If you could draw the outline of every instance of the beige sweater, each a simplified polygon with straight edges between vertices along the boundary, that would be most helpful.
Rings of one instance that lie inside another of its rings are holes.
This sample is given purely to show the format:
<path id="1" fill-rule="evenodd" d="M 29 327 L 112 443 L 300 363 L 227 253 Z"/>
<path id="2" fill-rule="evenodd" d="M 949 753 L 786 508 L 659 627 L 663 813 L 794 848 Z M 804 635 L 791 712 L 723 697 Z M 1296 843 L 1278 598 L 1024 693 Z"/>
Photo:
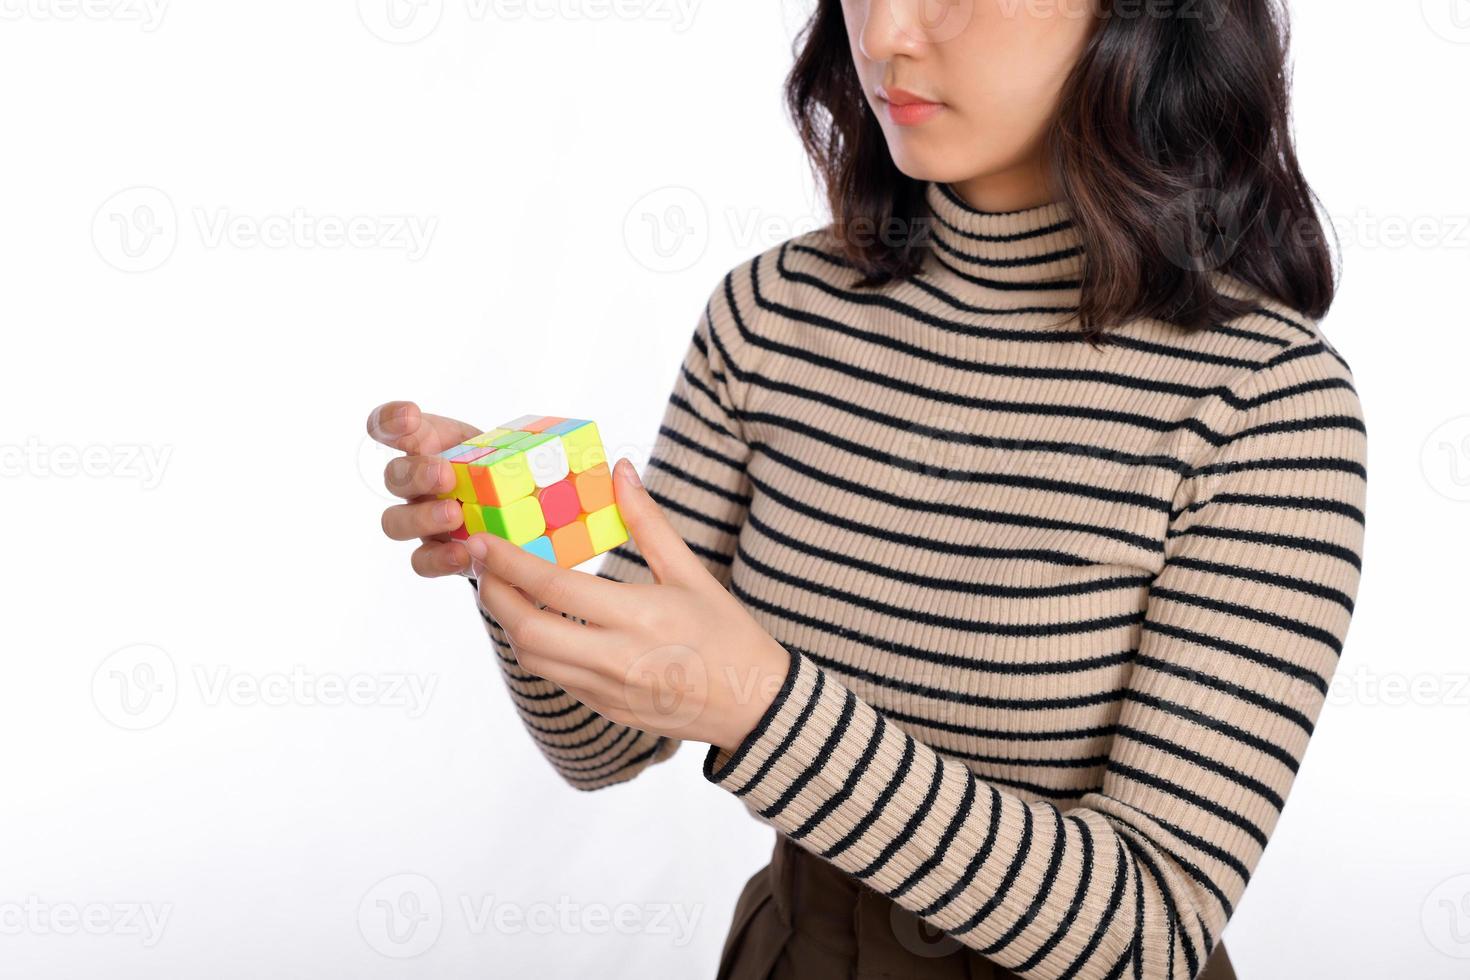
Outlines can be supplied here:
<path id="1" fill-rule="evenodd" d="M 1365 428 L 1347 367 L 1310 322 L 1270 301 L 1239 321 L 1191 334 L 1158 322 L 1133 322 L 1098 349 L 1066 323 L 1083 257 L 1062 205 L 1002 215 L 975 212 L 934 184 L 927 191 L 938 224 L 923 274 L 913 281 L 861 291 L 824 231 L 798 237 L 734 269 L 714 291 L 676 383 L 644 481 L 689 544 L 792 656 L 792 668 L 771 710 L 733 756 L 710 748 L 704 772 L 762 820 L 1008 969 L 1039 978 L 1192 977 L 1208 958 L 1263 852 L 1302 758 L 1343 645 L 1359 574 L 1365 485 Z M 519 669 L 494 622 L 489 624 L 515 703 L 547 758 L 571 784 L 589 790 L 626 780 L 673 753 L 678 743 L 605 721 L 552 684 Z M 652 578 L 631 544 L 608 556 L 599 574 L 625 582 Z"/>

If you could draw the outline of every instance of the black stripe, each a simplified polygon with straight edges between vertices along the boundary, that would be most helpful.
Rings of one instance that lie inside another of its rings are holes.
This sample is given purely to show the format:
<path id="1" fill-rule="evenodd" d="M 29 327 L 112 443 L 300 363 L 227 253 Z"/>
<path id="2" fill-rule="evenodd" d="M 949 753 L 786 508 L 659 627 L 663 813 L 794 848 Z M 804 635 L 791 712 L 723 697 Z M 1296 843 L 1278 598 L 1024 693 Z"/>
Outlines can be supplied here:
<path id="1" fill-rule="evenodd" d="M 1124 694 L 1125 699 L 1190 720 L 1211 730 L 1228 736 L 1275 758 L 1289 768 L 1293 773 L 1297 771 L 1298 762 L 1294 754 L 1243 729 L 1182 705 L 1129 689 Z M 1230 684 L 1212 676 L 1151 657 L 1140 657 L 1140 666 L 1185 679 L 1217 691 L 1231 695 L 1244 702 L 1291 720 L 1309 736 L 1312 731 L 1312 723 L 1299 711 L 1246 688 Z"/>
<path id="2" fill-rule="evenodd" d="M 1076 801 L 1101 791 L 1101 785 L 1089 785 L 1077 787 L 1053 787 L 1022 780 L 1003 777 L 993 774 L 987 774 L 982 777 L 987 781 L 1048 800 Z"/>
<path id="3" fill-rule="evenodd" d="M 1070 318 L 1076 314 L 1077 306 L 1038 306 L 992 307 L 967 304 L 952 294 L 926 281 L 923 272 L 906 281 L 963 312 L 983 315 L 1004 316 L 1048 314 Z M 789 251 L 810 255 L 835 267 L 851 271 L 856 279 L 861 278 L 851 263 L 840 256 L 830 254 L 823 250 L 791 242 Z M 794 281 L 794 276 L 786 276 L 786 270 L 791 267 L 786 264 L 784 250 L 777 254 L 777 268 L 782 277 Z M 1076 328 L 1070 328 L 1064 333 L 1076 333 Z"/>
<path id="4" fill-rule="evenodd" d="M 664 510 L 679 514 L 730 536 L 737 536 L 740 531 L 740 525 L 712 517 L 654 489 L 650 489 L 649 494 Z"/>
<path id="5" fill-rule="evenodd" d="M 1035 968 L 1051 953 L 1070 930 L 1079 917 L 1085 897 L 1091 884 L 1093 873 L 1094 850 L 1091 832 L 1084 821 L 1066 818 L 1078 827 L 1081 844 L 1082 856 L 1077 885 L 1067 910 L 1051 934 L 1037 949 L 1033 954 L 1015 968 L 1014 973 L 1024 974 Z M 1059 837 L 1063 833 L 1059 828 Z"/>
<path id="6" fill-rule="evenodd" d="M 831 860 L 855 844 L 888 808 L 898 788 L 905 783 L 916 753 L 916 741 L 900 732 L 904 748 L 899 764 L 889 782 L 876 798 L 870 811 L 857 821 L 845 836 L 819 853 L 821 857 Z"/>
<path id="7" fill-rule="evenodd" d="M 1289 347 L 1291 342 L 1276 336 L 1246 329 L 1233 324 L 1219 324 L 1209 329 L 1215 332 L 1237 338 L 1266 344 L 1280 348 Z"/>
<path id="8" fill-rule="evenodd" d="M 816 671 L 813 686 L 813 690 L 807 695 L 798 715 L 780 742 L 762 762 L 753 775 L 743 784 L 732 791 L 737 796 L 747 796 L 764 778 L 796 741 L 820 700 L 826 677 L 825 671 Z M 795 670 L 794 663 L 791 669 Z"/>
<path id="9" fill-rule="evenodd" d="M 952 333 L 1019 342 L 1072 344 L 1087 339 L 1076 326 L 1052 329 L 991 327 L 948 320 L 904 302 L 886 293 L 843 288 L 821 277 L 799 271 L 787 261 L 786 250 L 777 253 L 776 271 L 783 281 L 813 288 L 833 298 L 859 306 L 880 308 L 899 313 L 911 319 Z M 1069 316 L 1075 314 L 1076 307 L 989 307 L 971 306 L 936 286 L 916 278 L 908 281 L 926 292 L 967 313 L 996 316 L 1010 316 L 1026 314 L 1055 314 Z M 811 256 L 832 266 L 855 271 L 848 261 L 809 246 L 792 245 L 790 251 Z"/>
<path id="10" fill-rule="evenodd" d="M 1143 626 L 1145 632 L 1169 637 L 1232 655 L 1275 671 L 1293 679 L 1310 685 L 1325 696 L 1329 683 L 1318 672 L 1275 655 L 1238 643 L 1211 636 L 1192 630 L 1148 619 Z"/>
<path id="11" fill-rule="evenodd" d="M 660 748 L 663 740 L 661 739 L 655 745 L 637 756 L 627 761 L 625 765 L 615 773 L 611 773 L 601 777 L 597 777 L 598 781 L 607 779 L 629 770 L 635 770 L 654 756 Z M 584 780 L 563 775 L 569 782 L 576 783 L 585 781 L 590 782 L 595 780 Z M 634 772 L 629 778 L 638 773 Z"/>
<path id="12" fill-rule="evenodd" d="M 1128 740 L 1150 746 L 1168 754 L 1184 760 L 1247 789 L 1259 795 L 1279 811 L 1285 806 L 1283 797 L 1264 783 L 1234 768 L 1175 742 L 1127 725 L 1119 724 L 1118 735 Z"/>
<path id="13" fill-rule="evenodd" d="M 1054 807 L 1050 807 L 1055 822 L 1054 841 L 1051 854 L 1037 891 L 1025 912 L 1000 936 L 992 943 L 978 950 L 982 955 L 992 957 L 1015 941 L 1036 919 L 1050 896 L 1060 869 L 1065 850 L 1066 838 L 1064 823 L 1060 811 Z M 1080 873 L 1084 879 L 1090 872 L 1090 854 Z"/>
<path id="14" fill-rule="evenodd" d="M 1361 560 L 1357 553 L 1351 549 L 1326 541 L 1302 537 L 1215 526 L 1202 525 L 1188 528 L 1180 532 L 1180 536 L 1187 535 L 1245 542 L 1271 547 L 1285 548 L 1310 552 L 1340 559 L 1357 569 L 1361 569 Z"/>
<path id="15" fill-rule="evenodd" d="M 685 386 L 676 385 L 675 389 L 670 395 L 668 403 L 676 407 L 697 421 L 704 427 L 719 437 L 718 442 L 725 443 L 743 444 L 744 440 L 730 431 L 727 427 L 711 419 L 697 409 L 691 401 L 684 396 L 680 389 Z M 689 382 L 688 387 L 692 387 L 698 382 L 684 370 L 684 377 Z"/>
<path id="16" fill-rule="evenodd" d="M 1152 834 L 1146 832 L 1136 824 L 1110 813 L 1107 818 L 1113 822 L 1127 827 L 1137 835 L 1178 865 L 1198 883 L 1212 894 L 1221 905 L 1227 919 L 1234 911 L 1233 904 L 1221 888 L 1199 867 L 1172 849 L 1165 846 Z M 1203 932 L 1208 935 L 1202 920 L 1198 920 Z M 1134 807 L 1130 807 L 1138 813 L 1144 812 Z M 1213 945 L 1207 941 L 1206 946 Z"/>
<path id="17" fill-rule="evenodd" d="M 929 854 L 898 886 L 887 893 L 890 899 L 897 900 L 907 893 L 912 887 L 942 865 L 961 827 L 966 825 L 975 800 L 977 781 L 973 778 L 965 778 L 961 802 L 941 836 L 937 845 Z"/>
<path id="18" fill-rule="evenodd" d="M 875 712 L 875 722 L 867 744 L 862 754 L 848 775 L 839 791 L 818 807 L 806 821 L 789 835 L 794 840 L 801 840 L 827 819 L 829 815 L 850 798 L 868 769 L 884 736 L 887 723 L 883 715 Z"/>
<path id="19" fill-rule="evenodd" d="M 1054 673 L 1043 666 L 1014 666 L 1009 661 L 977 660 L 867 635 L 805 613 L 799 613 L 753 597 L 733 581 L 730 593 L 743 602 L 779 617 L 867 647 L 925 663 L 939 664 L 958 670 L 976 670 L 980 673 L 1031 674 Z M 909 680 L 896 680 L 811 651 L 810 659 L 824 667 L 833 667 L 886 689 L 949 702 L 988 708 L 1074 707 L 1085 704 L 1106 704 L 1117 699 L 1117 691 L 1105 691 L 1105 698 L 1098 701 L 1099 692 L 1051 701 L 1002 698 L 925 685 Z M 1054 672 L 1063 674 L 1114 666 L 1110 661 L 1125 663 L 1127 654 L 1115 654 L 1110 657 L 1091 657 L 1060 662 Z"/>
<path id="20" fill-rule="evenodd" d="M 750 411 L 742 414 L 742 421 L 773 426 L 785 433 L 802 435 L 817 441 L 822 446 L 908 472 L 921 474 L 932 479 L 1060 493 L 1145 509 L 1165 514 L 1169 512 L 1170 500 L 1088 484 L 979 470 L 965 470 L 939 466 L 929 461 L 908 459 L 882 450 L 873 445 L 844 438 L 831 430 L 810 425 L 798 419 L 773 413 Z M 752 448 L 769 449 L 767 443 L 752 442 Z M 907 428 L 905 435 L 918 434 Z"/>
<path id="21" fill-rule="evenodd" d="M 948 616 L 883 602 L 863 594 L 816 582 L 784 571 L 755 557 L 742 546 L 737 545 L 737 554 L 746 566 L 770 580 L 795 587 L 811 594 L 889 616 L 906 625 L 918 624 L 939 629 L 948 629 L 999 636 L 1037 637 L 1086 634 L 1141 623 L 1144 617 L 1142 610 L 1085 620 L 1045 623 L 990 622 L 967 616 Z M 957 667 L 1000 665 L 1000 671 L 1011 671 L 1015 661 L 978 661 L 966 656 L 947 656 L 915 647 L 901 646 L 892 641 L 848 630 L 841 625 L 784 607 L 771 600 L 759 599 L 741 587 L 739 597 L 745 602 L 794 621 L 878 647 L 911 654 L 916 658 Z"/>
<path id="22" fill-rule="evenodd" d="M 831 487 L 843 490 L 856 496 L 873 500 L 904 510 L 918 510 L 926 514 L 984 521 L 1002 525 L 1076 532 L 1114 540 L 1152 554 L 1162 551 L 1162 542 L 1157 538 L 1109 526 L 997 510 L 948 502 L 917 500 L 910 496 L 888 492 L 856 480 L 851 480 L 804 462 L 765 443 L 755 441 L 750 448 L 783 467 Z M 765 492 L 765 486 L 751 477 L 757 488 Z"/>
<path id="23" fill-rule="evenodd" d="M 1366 425 L 1361 419 L 1354 416 L 1338 414 L 1295 419 L 1286 419 L 1265 423 L 1242 430 L 1235 435 L 1232 442 L 1264 435 L 1287 433 L 1293 434 L 1344 429 L 1366 434 Z"/>
<path id="24" fill-rule="evenodd" d="M 1173 782 L 1113 760 L 1108 765 L 1108 772 L 1125 776 L 1139 782 L 1167 792 L 1177 797 L 1194 803 L 1201 808 L 1246 830 L 1264 849 L 1266 845 L 1266 835 L 1253 823 L 1238 815 L 1219 807 L 1211 801 Z"/>
<path id="25" fill-rule="evenodd" d="M 997 841 L 1004 802 L 1004 797 L 992 786 L 985 787 L 990 794 L 988 827 L 981 844 L 961 875 L 953 882 L 949 888 L 928 905 L 915 911 L 920 917 L 931 918 L 948 905 L 970 887 L 975 877 L 992 852 Z"/>
<path id="26" fill-rule="evenodd" d="M 615 763 L 635 747 L 638 741 L 636 736 L 641 733 L 630 727 L 625 727 L 623 731 L 609 744 L 606 752 L 633 736 L 623 748 L 613 759 L 586 765 L 580 764 L 574 765 L 568 764 L 568 760 L 562 759 L 555 760 L 556 769 L 564 773 L 572 772 L 583 773 L 605 768 Z"/>
<path id="27" fill-rule="evenodd" d="M 1279 401 L 1305 394 L 1310 394 L 1322 391 L 1339 389 L 1354 390 L 1351 382 L 1343 378 L 1328 378 L 1304 382 L 1260 394 L 1247 399 L 1238 398 L 1232 395 L 1224 399 L 1234 407 L 1241 410 L 1251 410 L 1273 402 Z"/>
<path id="28" fill-rule="evenodd" d="M 991 212 L 979 210 L 959 196 L 947 182 L 934 182 L 933 186 L 951 203 L 963 212 L 970 215 L 989 218 L 1012 216 L 1036 209 L 1029 208 L 1011 212 Z M 1022 231 L 1012 235 L 982 236 L 985 240 L 1000 241 L 1017 241 L 1073 226 L 1069 218 L 1061 222 L 1038 231 Z M 931 207 L 931 213 L 938 215 Z"/>
<path id="29" fill-rule="evenodd" d="M 1176 568 L 1182 568 L 1234 578 L 1239 578 L 1318 597 L 1335 603 L 1352 613 L 1355 603 L 1347 593 L 1309 580 L 1267 572 L 1258 569 L 1215 562 L 1184 556 L 1177 556 L 1169 559 L 1169 566 Z"/>
<path id="30" fill-rule="evenodd" d="M 1192 477 L 1272 470 L 1291 472 L 1343 472 L 1366 479 L 1366 468 L 1356 460 L 1330 457 L 1270 457 L 1246 460 L 1215 463 L 1189 471 L 1185 476 Z"/>
<path id="31" fill-rule="evenodd" d="M 1073 245 L 1034 255 L 995 257 L 984 256 L 963 250 L 946 241 L 942 235 L 930 236 L 930 241 L 941 251 L 966 264 L 987 268 L 1014 269 L 1055 264 L 1081 255 L 1083 251 L 1080 245 Z"/>
<path id="32" fill-rule="evenodd" d="M 1361 509 L 1351 504 L 1333 499 L 1292 496 L 1281 496 L 1235 493 L 1217 493 L 1211 497 L 1195 502 L 1184 508 L 1171 512 L 1170 519 L 1174 522 L 1181 514 L 1196 512 L 1214 504 L 1232 504 L 1300 510 L 1319 513 L 1336 513 L 1349 518 L 1360 524 L 1365 524 L 1365 516 Z"/>
<path id="33" fill-rule="evenodd" d="M 1107 934 L 1118 911 L 1121 907 L 1125 892 L 1128 866 L 1121 840 L 1114 835 L 1117 858 L 1113 884 L 1105 909 L 1087 943 L 1067 968 L 1058 976 L 1058 980 L 1074 980 L 1082 968 L 1089 962 L 1099 946 L 1103 937 Z M 1126 955 L 1118 963 L 1113 972 L 1117 973 L 1128 959 Z M 1068 816 L 1077 822 L 1085 830 L 1084 822 L 1078 818 Z"/>
<path id="34" fill-rule="evenodd" d="M 685 541 L 686 546 L 697 555 L 713 564 L 727 566 L 733 561 L 730 555 L 717 551 L 694 542 Z M 633 547 L 632 541 L 611 549 L 610 554 L 644 568 L 648 568 L 647 562 Z"/>
<path id="35" fill-rule="evenodd" d="M 655 455 L 649 459 L 649 466 L 663 471 L 691 487 L 721 498 L 734 505 L 739 510 L 746 510 L 752 501 L 749 494 L 730 490 L 695 475 L 675 465 L 664 458 Z"/>
<path id="36" fill-rule="evenodd" d="M 974 557 L 1048 562 L 1057 565 L 1079 567 L 1091 567 L 1096 563 L 1082 556 L 1046 549 L 1008 549 L 976 544 L 947 542 L 852 520 L 817 509 L 752 476 L 751 481 L 763 498 L 794 512 L 815 520 L 824 525 L 867 535 L 876 540 L 890 541 L 926 552 Z"/>
<path id="37" fill-rule="evenodd" d="M 1249 883 L 1251 876 L 1249 869 L 1236 857 L 1217 845 L 1193 833 L 1178 825 L 1153 814 L 1148 813 L 1135 805 L 1120 799 L 1113 799 L 1113 801 L 1151 820 L 1200 852 L 1213 858 L 1231 869 L 1241 879 L 1242 889 Z"/>
<path id="38" fill-rule="evenodd" d="M 929 786 L 921 803 L 913 810 L 905 824 L 900 830 L 866 866 L 851 872 L 856 879 L 863 880 L 870 878 L 880 870 L 903 848 L 907 846 L 920 825 L 927 818 L 933 807 L 943 780 L 944 768 L 942 760 L 936 755 L 933 760 L 934 764 Z"/>
<path id="39" fill-rule="evenodd" d="M 1182 942 L 1189 968 L 1188 976 L 1197 977 L 1199 972 L 1199 965 L 1193 944 L 1182 925 L 1172 893 L 1169 889 L 1164 875 L 1145 848 L 1134 846 L 1132 850 L 1136 864 L 1142 864 L 1156 883 L 1166 912 L 1170 935 L 1169 962 L 1166 976 L 1174 977 L 1174 947 L 1176 938 Z M 1125 839 L 1129 839 L 1127 834 L 1115 827 Z"/>
<path id="40" fill-rule="evenodd" d="M 658 436 L 693 452 L 699 455 L 719 463 L 737 472 L 744 472 L 744 461 L 730 458 L 666 426 L 661 426 L 658 432 Z"/>
<path id="41" fill-rule="evenodd" d="M 1202 595 L 1154 586 L 1150 594 L 1151 598 L 1160 598 L 1268 625 L 1320 643 L 1340 655 L 1342 651 L 1342 642 L 1335 634 L 1309 623 L 1267 612 L 1258 608 L 1227 602 Z"/>
<path id="42" fill-rule="evenodd" d="M 935 252 L 931 253 L 938 264 L 956 276 L 974 285 L 1005 292 L 1016 292 L 1071 291 L 1080 288 L 1081 282 L 1075 279 L 1068 280 L 1022 281 L 999 280 L 967 273 Z"/>
<path id="43" fill-rule="evenodd" d="M 1045 452 L 1084 457 L 1106 463 L 1155 468 L 1182 475 L 1190 470 L 1190 464 L 1171 455 L 1133 453 L 1115 446 L 1101 446 L 1028 438 L 1022 439 L 930 426 L 843 398 L 835 393 L 751 373 L 741 380 L 747 386 L 776 394 L 791 395 L 835 410 L 853 418 L 881 424 L 908 436 L 924 436 L 948 444 L 1024 452 Z M 1032 414 L 1026 410 L 1036 406 L 1025 403 L 997 403 L 986 411 Z M 1229 437 L 1211 433 L 1211 441 L 1226 442 Z M 1109 417 L 1100 421 L 1131 423 L 1131 420 Z M 1163 428 L 1181 428 L 1173 423 L 1161 422 Z M 1057 406 L 1059 412 L 1067 406 Z"/>
<path id="44" fill-rule="evenodd" d="M 949 734 L 961 735 L 968 738 L 1025 743 L 1029 742 L 1070 741 L 1093 739 L 1106 739 L 1114 733 L 1116 726 L 1108 724 L 1069 729 L 1051 729 L 1029 728 L 1024 731 L 1011 728 L 987 728 L 962 724 L 885 707 L 883 714 L 912 728 L 926 728 Z M 944 754 L 949 754 L 950 750 L 936 744 L 934 748 Z"/>
<path id="45" fill-rule="evenodd" d="M 1174 421 L 1118 410 L 1059 404 L 1021 402 L 982 398 L 944 391 L 933 386 L 904 381 L 889 374 L 855 368 L 843 362 L 814 355 L 802 357 L 802 352 L 793 348 L 796 352 L 792 356 L 809 363 L 832 368 L 889 390 L 922 397 L 941 403 L 1015 414 L 1066 417 L 1127 424 L 1157 432 L 1191 431 L 1215 446 L 1228 442 L 1228 436 L 1215 432 L 1196 419 L 1188 418 Z M 732 289 L 727 278 L 726 288 L 730 293 L 731 312 L 740 331 L 748 340 L 753 336 L 734 302 Z M 731 361 L 730 370 L 745 383 L 756 377 L 744 371 Z"/>
<path id="46" fill-rule="evenodd" d="M 1023 817 L 1021 833 L 1013 858 L 995 889 L 981 905 L 963 922 L 948 932 L 952 935 L 958 936 L 971 931 L 980 925 L 1004 900 L 1019 876 L 1021 869 L 1028 863 L 1033 842 L 1033 818 L 1032 807 L 1020 801 Z"/>
<path id="47" fill-rule="evenodd" d="M 846 692 L 843 701 L 843 706 L 838 719 L 817 754 L 801 773 L 773 803 L 759 811 L 760 816 L 768 820 L 773 820 L 789 806 L 816 774 L 826 766 L 836 746 L 846 733 L 857 707 L 857 700 L 851 692 Z M 813 705 L 820 700 L 824 679 L 820 674 L 810 699 Z M 801 728 L 804 724 L 808 714 L 805 710 L 794 728 Z M 771 761 L 783 754 L 784 746 L 773 753 Z"/>
<path id="48" fill-rule="evenodd" d="M 1193 399 L 1229 395 L 1228 389 L 1220 386 L 1201 386 L 1093 369 L 990 364 L 972 359 L 948 355 L 923 346 L 909 343 L 889 333 L 863 329 L 841 321 L 780 303 L 763 295 L 759 283 L 759 262 L 751 262 L 749 266 L 753 296 L 760 309 L 861 342 L 907 355 L 915 359 L 972 374 L 1020 379 L 1053 380 L 1100 384 L 1155 394 L 1171 394 Z M 825 367 L 851 377 L 872 380 L 892 377 L 860 368 L 851 363 L 762 336 L 747 327 L 735 303 L 732 283 L 726 278 L 726 296 L 739 331 L 747 344 L 818 366 Z"/>
<path id="49" fill-rule="evenodd" d="M 1094 595 L 1108 592 L 1132 590 L 1150 585 L 1154 578 L 1146 575 L 1120 576 L 1084 581 L 1037 585 L 1012 585 L 957 579 L 951 576 L 926 575 L 918 572 L 911 572 L 821 547 L 798 539 L 778 530 L 752 512 L 746 516 L 746 527 L 769 540 L 799 553 L 849 569 L 857 570 L 893 581 L 930 590 L 975 596 L 1003 598 L 1037 598 L 1076 595 Z"/>

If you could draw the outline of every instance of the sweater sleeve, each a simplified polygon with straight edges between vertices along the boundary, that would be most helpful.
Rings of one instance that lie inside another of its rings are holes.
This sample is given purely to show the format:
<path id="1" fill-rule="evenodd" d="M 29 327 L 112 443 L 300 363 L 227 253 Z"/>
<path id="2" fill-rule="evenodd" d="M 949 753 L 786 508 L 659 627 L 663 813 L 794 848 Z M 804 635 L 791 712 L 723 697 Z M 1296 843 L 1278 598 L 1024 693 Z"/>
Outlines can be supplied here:
<path id="1" fill-rule="evenodd" d="M 642 481 L 686 543 L 722 583 L 728 585 L 737 536 L 749 504 L 750 492 L 745 470 L 749 450 L 734 411 L 730 387 L 736 383 L 727 366 L 741 335 L 727 324 L 738 315 L 732 273 L 713 294 L 696 327 L 670 397 Z M 510 696 L 532 739 L 559 774 L 575 789 L 594 790 L 631 779 L 649 766 L 673 756 L 680 742 L 610 721 L 581 703 L 558 685 L 521 669 L 500 627 L 478 601 L 478 586 L 473 582 L 480 612 L 494 647 Z M 650 582 L 654 578 L 632 540 L 605 555 L 596 572 L 600 577 L 623 582 Z"/>
<path id="2" fill-rule="evenodd" d="M 1266 846 L 1303 755 L 1342 648 L 1359 576 L 1365 489 L 1365 431 L 1348 370 L 1323 343 L 1313 340 L 1289 349 L 1210 400 L 1217 436 L 1181 481 L 1165 545 L 1164 566 L 1153 583 L 1100 788 L 1066 809 L 1000 789 L 906 733 L 809 657 L 795 652 L 783 688 L 757 727 L 732 754 L 712 747 L 705 760 L 705 777 L 735 794 L 763 821 L 1005 968 L 1035 978 L 1193 978 L 1202 970 Z"/>

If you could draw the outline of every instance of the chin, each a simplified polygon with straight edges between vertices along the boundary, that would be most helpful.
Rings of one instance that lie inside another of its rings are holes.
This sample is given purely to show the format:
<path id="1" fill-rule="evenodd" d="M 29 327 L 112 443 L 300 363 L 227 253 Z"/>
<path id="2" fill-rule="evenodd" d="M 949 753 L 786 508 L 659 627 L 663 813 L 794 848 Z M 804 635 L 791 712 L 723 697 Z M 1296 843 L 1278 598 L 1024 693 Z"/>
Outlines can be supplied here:
<path id="1" fill-rule="evenodd" d="M 898 170 L 911 179 L 944 183 L 955 183 L 1005 170 L 1002 160 L 977 160 L 951 148 L 947 151 L 942 147 L 915 145 L 918 141 L 902 135 L 897 140 L 889 139 L 888 144 L 891 158 Z"/>

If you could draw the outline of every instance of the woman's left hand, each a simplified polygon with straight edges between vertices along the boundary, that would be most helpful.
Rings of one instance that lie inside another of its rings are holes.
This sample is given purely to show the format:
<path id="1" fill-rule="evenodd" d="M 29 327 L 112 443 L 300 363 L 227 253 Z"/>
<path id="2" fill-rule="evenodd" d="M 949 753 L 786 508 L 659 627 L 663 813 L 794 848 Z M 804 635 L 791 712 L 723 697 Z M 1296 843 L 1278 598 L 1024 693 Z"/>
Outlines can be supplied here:
<path id="1" fill-rule="evenodd" d="M 654 576 L 655 583 L 621 583 L 561 567 L 491 534 L 476 534 L 467 541 L 484 608 L 504 630 L 520 666 L 560 686 L 590 708 L 612 721 L 656 734 L 710 743 L 732 752 L 752 730 L 773 700 L 789 669 L 789 654 L 760 626 L 688 548 L 639 481 L 633 466 L 624 458 L 614 468 L 615 497 L 629 532 Z M 587 621 L 585 625 L 561 616 L 557 610 Z"/>

